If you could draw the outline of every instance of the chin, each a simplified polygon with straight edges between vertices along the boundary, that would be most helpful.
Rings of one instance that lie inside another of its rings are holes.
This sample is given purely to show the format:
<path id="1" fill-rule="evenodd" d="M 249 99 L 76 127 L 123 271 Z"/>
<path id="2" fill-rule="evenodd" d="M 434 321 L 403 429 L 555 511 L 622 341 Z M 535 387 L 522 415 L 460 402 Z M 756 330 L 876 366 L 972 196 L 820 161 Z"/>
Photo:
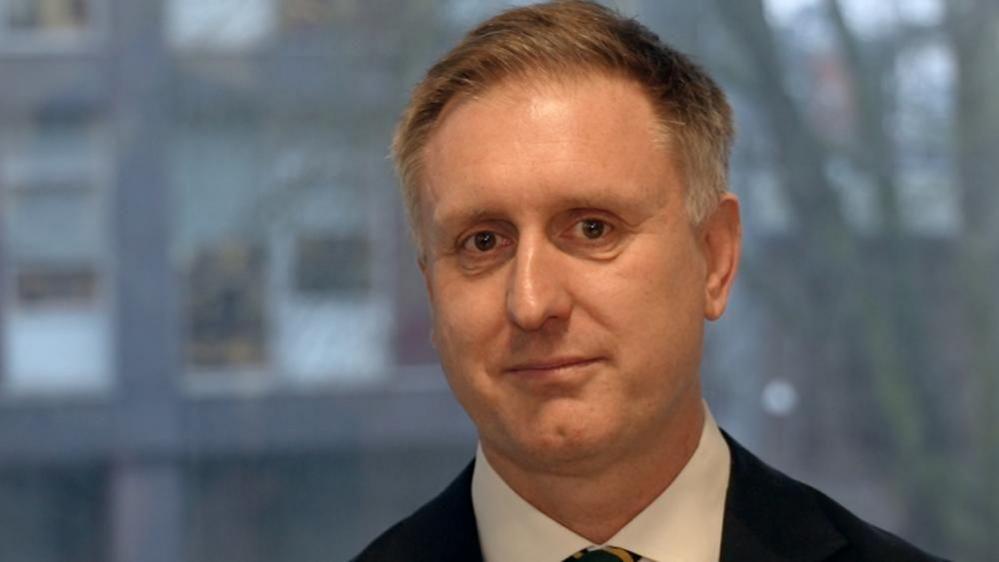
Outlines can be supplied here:
<path id="1" fill-rule="evenodd" d="M 580 423 L 578 419 L 572 421 L 577 423 L 561 423 L 523 428 L 522 433 L 512 446 L 516 449 L 520 461 L 553 470 L 566 466 L 572 466 L 577 469 L 588 465 L 606 455 L 617 438 L 607 422 L 597 424 L 595 419 L 587 423 Z"/>

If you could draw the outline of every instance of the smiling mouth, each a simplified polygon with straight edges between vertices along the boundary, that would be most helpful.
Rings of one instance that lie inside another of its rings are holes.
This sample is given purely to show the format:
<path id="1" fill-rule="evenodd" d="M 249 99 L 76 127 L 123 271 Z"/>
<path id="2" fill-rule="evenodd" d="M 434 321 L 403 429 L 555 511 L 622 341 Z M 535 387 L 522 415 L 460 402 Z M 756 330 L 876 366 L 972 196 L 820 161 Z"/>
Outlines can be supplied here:
<path id="1" fill-rule="evenodd" d="M 508 372 L 516 374 L 541 374 L 552 373 L 576 369 L 590 365 L 599 361 L 599 358 L 571 358 L 555 358 L 543 360 L 526 362 L 518 364 L 508 369 Z"/>

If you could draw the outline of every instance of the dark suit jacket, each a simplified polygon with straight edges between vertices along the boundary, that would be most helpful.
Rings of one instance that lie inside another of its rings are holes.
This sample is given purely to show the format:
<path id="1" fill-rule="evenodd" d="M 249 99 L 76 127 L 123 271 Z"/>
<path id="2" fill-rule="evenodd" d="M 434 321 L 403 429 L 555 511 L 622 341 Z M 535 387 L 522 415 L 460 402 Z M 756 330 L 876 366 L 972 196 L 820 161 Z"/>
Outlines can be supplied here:
<path id="1" fill-rule="evenodd" d="M 725 434 L 731 452 L 732 462 L 722 533 L 721 562 L 865 562 L 909 562 L 941 560 L 926 554 L 887 532 L 862 521 L 822 493 L 769 467 Z M 381 535 L 354 560 L 361 562 L 457 562 L 482 561 L 471 497 L 472 464 L 470 464 L 439 496 Z"/>

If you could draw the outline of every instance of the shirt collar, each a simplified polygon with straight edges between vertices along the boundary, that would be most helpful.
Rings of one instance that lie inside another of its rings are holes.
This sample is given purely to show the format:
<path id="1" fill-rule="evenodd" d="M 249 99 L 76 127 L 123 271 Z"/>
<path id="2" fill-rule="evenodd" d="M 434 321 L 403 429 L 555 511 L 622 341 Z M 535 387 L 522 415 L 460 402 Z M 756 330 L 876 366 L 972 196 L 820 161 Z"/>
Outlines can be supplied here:
<path id="1" fill-rule="evenodd" d="M 719 561 L 724 505 L 730 470 L 730 452 L 713 417 L 705 404 L 705 421 L 698 446 L 690 459 L 668 488 L 606 543 L 641 554 L 646 559 L 656 562 L 715 562 Z M 502 562 L 528 560 L 559 562 L 577 551 L 594 545 L 534 508 L 509 487 L 488 463 L 480 445 L 477 451 L 472 483 L 472 499 L 484 562 Z"/>

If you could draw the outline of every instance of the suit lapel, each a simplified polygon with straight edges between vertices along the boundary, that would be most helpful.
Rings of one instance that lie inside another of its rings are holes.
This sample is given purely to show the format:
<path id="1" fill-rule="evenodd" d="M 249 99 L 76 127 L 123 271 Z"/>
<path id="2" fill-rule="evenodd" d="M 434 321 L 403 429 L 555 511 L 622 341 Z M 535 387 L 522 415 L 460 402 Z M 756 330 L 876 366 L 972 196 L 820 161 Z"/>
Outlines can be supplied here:
<path id="1" fill-rule="evenodd" d="M 846 545 L 847 541 L 827 517 L 816 501 L 816 494 L 813 490 L 768 466 L 723 432 L 731 452 L 731 471 L 724 518 L 720 562 L 818 562 L 827 559 Z M 481 551 L 471 496 L 471 484 L 474 460 L 441 494 L 414 516 L 415 532 L 424 544 L 412 552 L 423 554 L 409 559 L 431 562 L 470 562 L 481 561 Z"/>
<path id="2" fill-rule="evenodd" d="M 471 486 L 474 463 L 474 459 L 447 488 L 415 517 L 415 521 L 419 527 L 417 534 L 423 536 L 426 542 L 422 549 L 414 550 L 422 555 L 408 560 L 424 560 L 428 562 L 481 562 L 481 552 L 477 528 L 471 496 Z"/>
<path id="3" fill-rule="evenodd" d="M 722 432 L 731 450 L 732 464 L 723 527 L 721 562 L 813 562 L 825 560 L 846 545 L 846 539 L 833 525 L 816 502 L 814 492 L 806 486 L 769 467 L 745 449 L 727 434 Z"/>

